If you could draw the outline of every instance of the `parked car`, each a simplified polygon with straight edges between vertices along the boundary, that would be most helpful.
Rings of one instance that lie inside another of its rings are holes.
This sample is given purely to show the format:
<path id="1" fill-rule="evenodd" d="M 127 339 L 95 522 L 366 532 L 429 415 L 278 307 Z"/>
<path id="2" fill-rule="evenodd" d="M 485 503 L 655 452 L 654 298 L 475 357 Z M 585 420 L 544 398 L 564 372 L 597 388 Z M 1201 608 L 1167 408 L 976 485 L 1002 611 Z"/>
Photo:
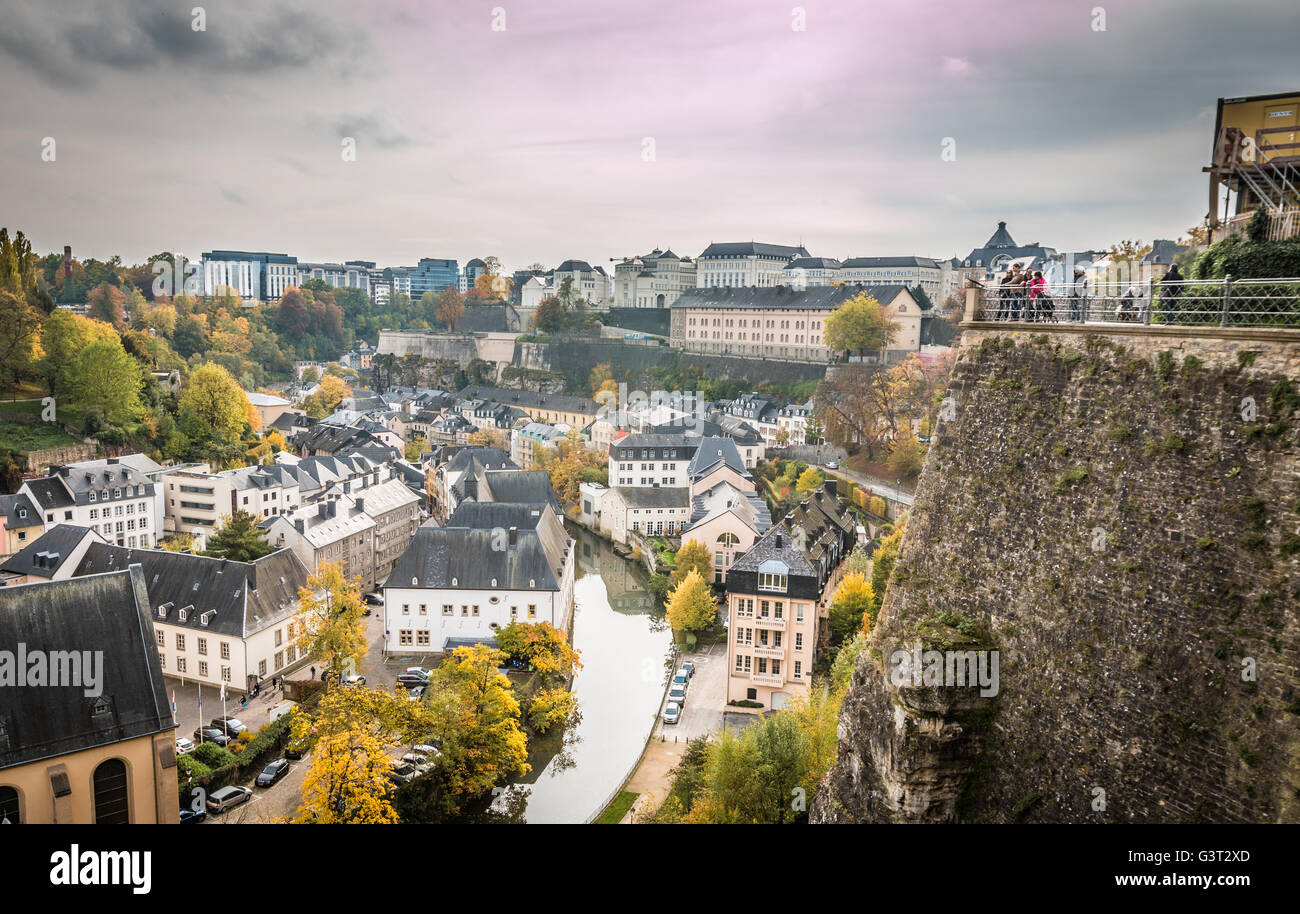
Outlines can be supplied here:
<path id="1" fill-rule="evenodd" d="M 406 784 L 415 779 L 419 774 L 414 765 L 407 763 L 397 764 L 388 772 L 389 779 L 400 784 Z"/>
<path id="2" fill-rule="evenodd" d="M 684 687 L 687 685 L 690 678 L 690 673 L 684 668 L 679 668 L 675 674 L 672 683 L 675 685 L 680 685 Z"/>
<path id="3" fill-rule="evenodd" d="M 211 721 L 210 726 L 221 731 L 232 738 L 238 737 L 248 727 L 235 717 L 216 717 Z"/>
<path id="4" fill-rule="evenodd" d="M 245 802 L 251 797 L 252 791 L 249 787 L 235 786 L 226 786 L 209 795 L 207 802 L 207 807 L 210 812 L 222 813 L 235 806 Z"/>
<path id="5" fill-rule="evenodd" d="M 837 461 L 832 460 L 826 462 L 824 466 L 828 469 L 833 470 L 839 469 L 839 465 Z"/>
<path id="6" fill-rule="evenodd" d="M 214 727 L 200 727 L 195 730 L 193 736 L 194 740 L 198 742 L 212 742 L 221 747 L 225 747 L 234 741 L 221 730 Z"/>
<path id="7" fill-rule="evenodd" d="M 288 760 L 282 758 L 270 762 L 258 775 L 255 782 L 257 787 L 271 787 L 290 772 L 291 768 Z"/>
<path id="8" fill-rule="evenodd" d="M 675 702 L 670 702 L 666 707 L 663 714 L 663 720 L 665 724 L 675 724 L 679 723 L 681 707 Z"/>
<path id="9" fill-rule="evenodd" d="M 364 595 L 363 599 L 365 603 L 376 606 L 383 606 L 383 600 L 381 596 L 375 593 L 368 593 Z"/>
<path id="10" fill-rule="evenodd" d="M 306 751 L 305 745 L 291 743 L 285 748 L 284 757 L 290 760 L 298 760 L 302 759 Z"/>
<path id="11" fill-rule="evenodd" d="M 436 756 L 440 755 L 440 751 L 437 746 L 430 744 L 417 744 L 411 747 L 412 752 L 427 756 Z"/>
<path id="12" fill-rule="evenodd" d="M 179 810 L 179 824 L 199 824 L 206 820 L 207 816 L 206 809 L 195 810 L 191 807 L 184 807 Z"/>
<path id="13" fill-rule="evenodd" d="M 350 674 L 341 678 L 341 684 L 345 686 L 357 686 L 366 684 L 366 679 L 363 675 L 357 674 Z"/>
<path id="14" fill-rule="evenodd" d="M 183 737 L 176 737 L 175 741 L 176 747 L 176 754 L 183 755 L 193 751 L 196 745 L 190 739 Z"/>
<path id="15" fill-rule="evenodd" d="M 683 661 L 681 665 L 681 669 L 685 670 L 689 677 L 693 677 L 695 670 L 695 666 L 693 662 L 687 661 Z"/>
<path id="16" fill-rule="evenodd" d="M 678 704 L 680 706 L 685 704 L 686 691 L 685 687 L 680 685 L 672 685 L 669 690 L 668 695 L 669 702 Z"/>
<path id="17" fill-rule="evenodd" d="M 420 667 L 409 667 L 402 671 L 406 674 L 410 674 L 424 677 L 426 679 L 430 677 L 432 673 L 431 669 Z"/>
<path id="18" fill-rule="evenodd" d="M 425 690 L 425 685 L 418 685 L 410 689 L 409 693 L 409 697 L 414 700 L 419 700 L 422 696 Z"/>
<path id="19" fill-rule="evenodd" d="M 420 686 L 427 685 L 428 677 L 424 675 L 415 673 L 405 672 L 397 676 L 397 684 L 402 687 L 410 689 Z"/>

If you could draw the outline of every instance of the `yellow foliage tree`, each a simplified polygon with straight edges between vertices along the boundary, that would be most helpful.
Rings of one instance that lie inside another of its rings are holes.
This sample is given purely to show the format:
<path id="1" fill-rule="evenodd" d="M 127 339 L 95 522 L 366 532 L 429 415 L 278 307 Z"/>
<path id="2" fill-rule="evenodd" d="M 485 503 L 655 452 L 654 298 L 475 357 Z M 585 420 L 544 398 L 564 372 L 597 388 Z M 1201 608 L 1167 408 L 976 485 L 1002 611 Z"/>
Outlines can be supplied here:
<path id="1" fill-rule="evenodd" d="M 666 611 L 668 620 L 674 631 L 679 633 L 704 629 L 716 619 L 717 609 L 712 590 L 698 570 L 692 569 L 684 579 L 669 594 Z"/>
<path id="2" fill-rule="evenodd" d="M 362 617 L 363 611 L 359 578 L 346 579 L 337 563 L 326 563 L 308 578 L 306 585 L 298 591 L 301 613 L 297 627 L 296 646 L 301 653 L 319 660 L 326 669 L 338 675 L 356 670 L 367 649 Z"/>
<path id="3" fill-rule="evenodd" d="M 399 818 L 388 797 L 390 783 L 387 776 L 392 763 L 379 739 L 365 730 L 357 728 L 326 734 L 317 739 L 313 751 L 313 763 L 304 780 L 300 804 L 292 820 L 293 824 L 396 824 Z"/>

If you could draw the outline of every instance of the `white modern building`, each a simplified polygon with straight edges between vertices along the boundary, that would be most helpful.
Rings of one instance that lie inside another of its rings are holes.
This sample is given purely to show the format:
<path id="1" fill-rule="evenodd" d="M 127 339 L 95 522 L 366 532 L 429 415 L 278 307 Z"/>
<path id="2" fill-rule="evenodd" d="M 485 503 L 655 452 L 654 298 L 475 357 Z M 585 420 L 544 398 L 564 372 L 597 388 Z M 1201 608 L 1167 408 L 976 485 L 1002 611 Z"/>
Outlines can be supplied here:
<path id="1" fill-rule="evenodd" d="M 715 288 L 757 286 L 770 287 L 786 283 L 785 268 L 792 260 L 811 256 L 803 246 L 777 245 L 750 241 L 738 243 L 712 243 L 696 259 L 696 288 Z"/>
<path id="2" fill-rule="evenodd" d="M 39 511 L 46 529 L 61 523 L 88 527 L 95 530 L 108 542 L 131 547 L 152 547 L 158 538 L 156 487 L 150 478 L 133 467 L 111 458 L 106 461 L 51 467 L 49 475 L 24 481 L 17 494 L 26 495 Z"/>

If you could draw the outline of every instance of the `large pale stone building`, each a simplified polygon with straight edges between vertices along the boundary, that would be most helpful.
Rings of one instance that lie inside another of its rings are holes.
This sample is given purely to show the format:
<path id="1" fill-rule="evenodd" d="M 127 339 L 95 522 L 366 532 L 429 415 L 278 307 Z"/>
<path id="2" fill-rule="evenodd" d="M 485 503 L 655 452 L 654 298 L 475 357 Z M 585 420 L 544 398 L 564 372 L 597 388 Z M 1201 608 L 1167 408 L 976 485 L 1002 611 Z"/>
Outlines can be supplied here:
<path id="1" fill-rule="evenodd" d="M 657 248 L 647 254 L 625 258 L 615 266 L 612 306 L 620 308 L 668 308 L 683 292 L 696 287 L 696 264 L 691 258 L 678 256 L 672 250 L 662 251 Z"/>
<path id="2" fill-rule="evenodd" d="M 792 260 L 811 256 L 804 247 L 751 242 L 734 243 L 712 243 L 701 253 L 696 262 L 696 288 L 772 287 L 786 283 L 785 269 Z"/>
<path id="3" fill-rule="evenodd" d="M 683 295 L 672 305 L 671 346 L 693 352 L 791 361 L 830 362 L 836 354 L 825 344 L 825 323 L 832 313 L 847 301 L 863 291 L 875 297 L 891 320 L 899 325 L 899 331 L 887 350 L 892 353 L 916 352 L 920 347 L 922 323 L 926 316 L 905 286 L 869 286 L 837 285 L 794 290 L 786 286 L 700 289 Z"/>

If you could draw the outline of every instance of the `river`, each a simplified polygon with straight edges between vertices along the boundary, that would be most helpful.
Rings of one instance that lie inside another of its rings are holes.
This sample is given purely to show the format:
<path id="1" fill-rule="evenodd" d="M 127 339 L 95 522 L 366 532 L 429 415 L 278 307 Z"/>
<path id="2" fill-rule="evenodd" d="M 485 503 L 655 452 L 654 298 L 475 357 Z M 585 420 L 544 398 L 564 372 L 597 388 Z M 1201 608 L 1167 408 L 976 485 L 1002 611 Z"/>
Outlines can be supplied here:
<path id="1" fill-rule="evenodd" d="M 535 771 L 524 781 L 530 788 L 523 817 L 530 823 L 582 823 L 599 813 L 639 758 L 657 720 L 671 661 L 672 635 L 661 610 L 645 587 L 645 570 L 615 554 L 610 544 L 581 528 L 568 527 L 577 540 L 577 558 L 573 642 L 581 654 L 582 665 L 572 685 L 580 707 L 580 719 L 563 735 L 563 746 L 550 745 L 539 757 L 529 757 Z"/>

